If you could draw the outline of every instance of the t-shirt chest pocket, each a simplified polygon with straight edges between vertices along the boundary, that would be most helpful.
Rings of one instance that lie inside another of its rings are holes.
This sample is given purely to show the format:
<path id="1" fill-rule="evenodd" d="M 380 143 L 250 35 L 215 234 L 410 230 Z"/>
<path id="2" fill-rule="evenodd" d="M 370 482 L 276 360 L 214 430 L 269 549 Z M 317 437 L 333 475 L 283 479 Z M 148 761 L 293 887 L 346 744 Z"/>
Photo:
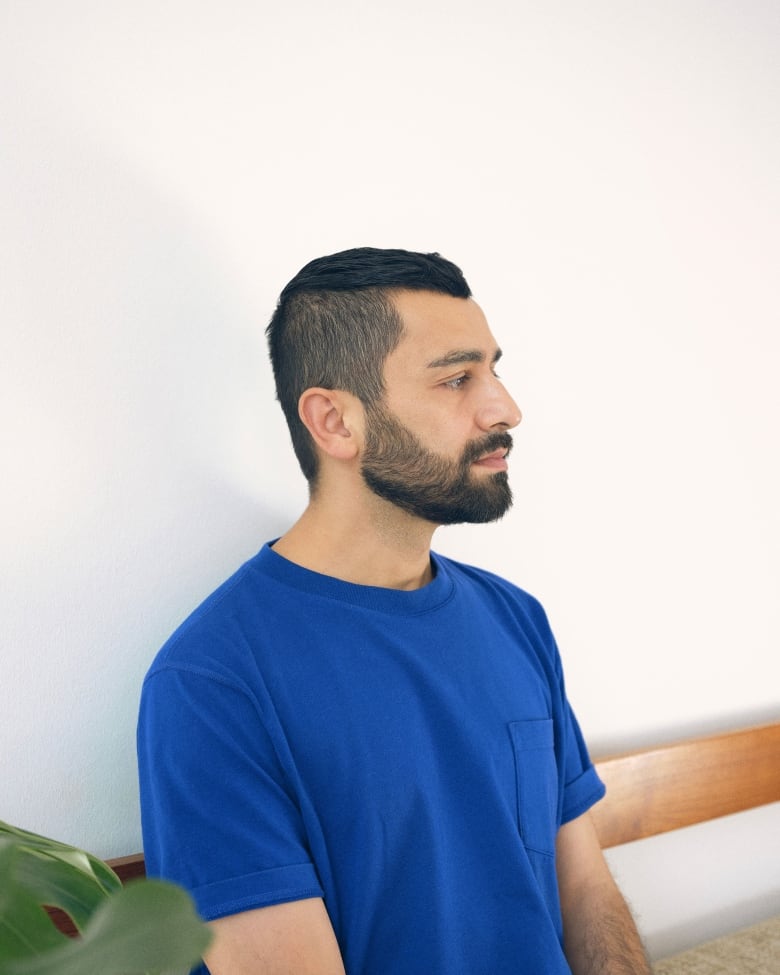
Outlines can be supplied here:
<path id="1" fill-rule="evenodd" d="M 554 747 L 553 719 L 533 720 L 510 722 L 509 729 L 514 751 L 516 783 L 518 826 L 523 843 L 527 849 L 550 856 L 554 855 L 557 830 L 558 778 Z"/>

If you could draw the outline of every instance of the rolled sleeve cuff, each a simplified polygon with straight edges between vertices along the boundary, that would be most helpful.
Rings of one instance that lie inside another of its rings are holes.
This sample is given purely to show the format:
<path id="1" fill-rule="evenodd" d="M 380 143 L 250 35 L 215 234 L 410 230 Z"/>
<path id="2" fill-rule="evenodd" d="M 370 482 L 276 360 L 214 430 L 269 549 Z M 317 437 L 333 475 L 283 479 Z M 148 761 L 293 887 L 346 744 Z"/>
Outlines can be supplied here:
<path id="1" fill-rule="evenodd" d="M 589 809 L 606 794 L 606 789 L 592 764 L 585 772 L 565 787 L 564 803 L 562 815 L 562 824 L 572 821 L 584 813 Z"/>
<path id="2" fill-rule="evenodd" d="M 219 881 L 194 888 L 191 892 L 200 915 L 205 920 L 213 920 L 228 915 L 290 901 L 323 896 L 323 891 L 314 867 L 310 862 L 271 869 Z"/>

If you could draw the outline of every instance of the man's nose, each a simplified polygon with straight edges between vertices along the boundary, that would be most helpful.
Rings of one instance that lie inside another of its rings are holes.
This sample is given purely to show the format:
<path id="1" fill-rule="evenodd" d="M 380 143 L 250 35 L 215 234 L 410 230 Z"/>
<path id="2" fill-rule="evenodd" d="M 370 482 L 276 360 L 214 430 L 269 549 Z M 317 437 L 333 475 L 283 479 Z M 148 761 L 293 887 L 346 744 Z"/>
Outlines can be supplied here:
<path id="1" fill-rule="evenodd" d="M 485 398 L 480 408 L 477 421 L 480 427 L 486 431 L 498 428 L 505 429 L 511 429 L 520 424 L 523 414 L 500 380 L 494 379 L 486 393 Z"/>

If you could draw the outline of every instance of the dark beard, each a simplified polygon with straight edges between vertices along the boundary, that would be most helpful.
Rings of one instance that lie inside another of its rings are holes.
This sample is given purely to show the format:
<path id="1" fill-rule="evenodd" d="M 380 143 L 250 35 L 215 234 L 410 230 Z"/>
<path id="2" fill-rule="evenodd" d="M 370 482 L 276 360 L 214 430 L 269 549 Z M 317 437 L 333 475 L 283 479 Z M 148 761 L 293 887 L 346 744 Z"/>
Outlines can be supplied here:
<path id="1" fill-rule="evenodd" d="M 512 439 L 507 432 L 491 434 L 479 441 L 470 443 L 459 460 L 451 461 L 429 450 L 391 413 L 375 406 L 367 409 L 367 435 L 361 475 L 374 493 L 409 513 L 438 525 L 462 523 L 485 523 L 500 519 L 512 505 L 512 494 L 506 470 L 476 480 L 470 467 L 474 461 L 499 448 L 511 449 Z"/>

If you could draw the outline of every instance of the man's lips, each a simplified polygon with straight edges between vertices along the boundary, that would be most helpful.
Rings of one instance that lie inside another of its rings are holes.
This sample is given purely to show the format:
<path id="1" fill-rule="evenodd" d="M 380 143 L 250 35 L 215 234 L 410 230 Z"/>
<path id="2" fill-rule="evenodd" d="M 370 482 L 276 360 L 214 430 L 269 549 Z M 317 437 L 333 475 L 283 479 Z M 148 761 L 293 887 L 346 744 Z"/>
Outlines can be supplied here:
<path id="1" fill-rule="evenodd" d="M 479 466 L 494 470 L 508 470 L 508 465 L 506 459 L 508 452 L 508 448 L 500 448 L 479 458 L 474 462 L 476 466 Z"/>

